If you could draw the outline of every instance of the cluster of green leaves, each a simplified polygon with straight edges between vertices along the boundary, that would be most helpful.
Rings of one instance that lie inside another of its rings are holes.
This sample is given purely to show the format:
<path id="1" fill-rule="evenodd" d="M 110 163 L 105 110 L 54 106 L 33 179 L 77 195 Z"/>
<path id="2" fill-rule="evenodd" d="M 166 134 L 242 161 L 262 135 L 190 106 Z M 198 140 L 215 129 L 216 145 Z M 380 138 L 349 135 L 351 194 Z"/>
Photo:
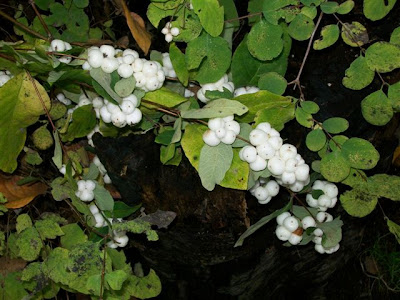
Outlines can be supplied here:
<path id="1" fill-rule="evenodd" d="M 343 85 L 354 90 L 360 90 L 371 84 L 374 79 L 376 73 L 389 73 L 396 69 L 400 68 L 400 26 L 393 31 L 389 42 L 385 42 L 379 41 L 370 46 L 366 51 L 353 61 L 347 70 L 343 79 Z M 389 84 L 387 94 L 381 89 L 370 94 L 362 101 L 361 106 L 362 113 L 365 119 L 370 123 L 377 126 L 382 126 L 387 124 L 392 118 L 394 114 L 400 110 L 400 82 L 395 83 L 390 85 Z"/>
<path id="2" fill-rule="evenodd" d="M 153 298 L 161 292 L 161 283 L 154 271 L 150 270 L 149 274 L 145 276 L 142 271 L 138 272 L 126 263 L 126 258 L 123 252 L 110 248 L 101 249 L 102 243 L 95 235 L 87 236 L 81 228 L 75 223 L 68 224 L 65 219 L 53 213 L 43 213 L 41 219 L 33 222 L 27 214 L 18 215 L 15 232 L 8 234 L 6 248 L 4 232 L 0 232 L 0 254 L 8 253 L 9 259 L 21 258 L 30 263 L 21 271 L 5 273 L 0 279 L 1 284 L 0 295 L 5 299 L 21 299 L 28 296 L 38 299 L 50 299 L 56 296 L 60 289 L 91 295 L 97 297 L 102 294 L 104 299 L 129 299 L 133 296 L 142 299 Z M 119 230 L 127 230 L 133 232 L 140 233 L 145 231 L 150 232 L 150 226 L 146 222 L 136 221 L 131 221 L 127 223 L 121 223 Z M 50 247 L 59 236 L 59 247 Z M 154 234 L 147 237 L 155 240 Z M 103 285 L 104 292 L 101 291 Z"/>

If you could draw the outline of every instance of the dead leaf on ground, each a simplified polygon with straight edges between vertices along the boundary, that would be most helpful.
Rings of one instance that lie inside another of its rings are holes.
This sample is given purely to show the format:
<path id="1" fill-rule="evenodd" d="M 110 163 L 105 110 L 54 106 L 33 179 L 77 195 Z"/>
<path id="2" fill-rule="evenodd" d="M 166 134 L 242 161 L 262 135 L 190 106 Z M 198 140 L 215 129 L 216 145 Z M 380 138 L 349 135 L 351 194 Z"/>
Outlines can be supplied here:
<path id="1" fill-rule="evenodd" d="M 25 260 L 21 259 L 13 259 L 3 256 L 5 257 L 0 257 L 0 274 L 4 276 L 4 277 L 9 273 L 23 270 L 25 267 L 27 263 Z"/>
<path id="2" fill-rule="evenodd" d="M 125 1 L 126 0 L 118 0 L 116 2 L 123 11 L 129 28 L 135 40 L 146 56 L 148 52 L 151 45 L 151 37 L 150 33 L 146 30 L 144 21 L 140 16 L 135 13 L 130 11 Z"/>
<path id="3" fill-rule="evenodd" d="M 29 203 L 37 196 L 43 194 L 47 191 L 48 187 L 46 184 L 40 182 L 18 186 L 17 183 L 20 180 L 24 178 L 20 176 L 5 176 L 0 174 L 0 191 L 6 198 L 8 202 L 4 204 L 8 209 L 15 209 L 20 208 L 25 206 Z"/>

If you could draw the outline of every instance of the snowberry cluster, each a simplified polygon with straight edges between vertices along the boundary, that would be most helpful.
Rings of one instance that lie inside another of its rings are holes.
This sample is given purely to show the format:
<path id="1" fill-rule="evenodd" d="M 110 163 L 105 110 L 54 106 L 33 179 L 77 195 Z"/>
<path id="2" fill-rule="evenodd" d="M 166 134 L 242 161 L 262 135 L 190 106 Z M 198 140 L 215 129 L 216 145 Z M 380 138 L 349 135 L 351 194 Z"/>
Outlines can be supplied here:
<path id="1" fill-rule="evenodd" d="M 161 64 L 157 62 L 139 58 L 139 54 L 135 51 L 131 49 L 127 49 L 123 51 L 115 48 L 109 45 L 102 45 L 100 48 L 95 46 L 90 48 L 88 51 L 88 57 L 86 62 L 82 65 L 83 69 L 88 70 L 95 68 L 100 68 L 107 73 L 111 73 L 117 70 L 118 74 L 123 78 L 128 78 L 133 75 L 136 81 L 136 86 L 146 91 L 153 91 L 160 88 L 164 84 L 165 76 Z"/>
<path id="2" fill-rule="evenodd" d="M 276 179 L 276 180 L 280 185 L 285 186 L 295 192 L 301 191 L 305 185 L 309 184 L 309 167 L 298 153 L 295 146 L 288 144 L 284 144 L 279 132 L 272 128 L 270 124 L 266 122 L 258 124 L 255 130 L 251 130 L 249 138 L 251 145 L 243 147 L 239 153 L 239 157 L 244 161 L 248 162 L 252 171 L 261 171 L 267 168 Z"/>
<path id="3" fill-rule="evenodd" d="M 167 52 L 162 54 L 162 61 L 163 69 L 165 76 L 172 77 L 177 77 L 177 76 L 172 64 L 169 53 Z"/>
<path id="4" fill-rule="evenodd" d="M 216 91 L 223 92 L 225 88 L 231 92 L 235 91 L 234 90 L 234 86 L 233 82 L 230 82 L 226 73 L 222 78 L 217 81 L 218 82 L 204 84 L 197 92 L 197 97 L 201 102 L 206 103 L 210 100 L 210 99 L 205 96 L 207 95 L 205 95 L 207 91 Z"/>
<path id="5" fill-rule="evenodd" d="M 94 192 L 93 192 L 96 186 L 95 182 L 92 180 L 80 180 L 77 182 L 78 188 L 78 189 L 75 194 L 75 195 L 83 201 L 88 202 L 92 201 L 94 198 Z"/>
<path id="6" fill-rule="evenodd" d="M 173 40 L 173 37 L 178 36 L 180 32 L 179 28 L 175 27 L 170 27 L 172 26 L 170 22 L 167 22 L 163 29 L 162 28 L 161 33 L 165 35 L 165 41 L 169 43 Z"/>
<path id="7" fill-rule="evenodd" d="M 313 233 L 314 235 L 313 241 L 315 244 L 314 249 L 321 254 L 331 254 L 335 252 L 339 249 L 340 245 L 339 243 L 334 246 L 330 248 L 326 248 L 322 246 L 322 240 L 323 232 L 320 228 L 316 228 Z M 333 216 L 331 214 L 324 212 L 320 211 L 322 212 L 317 213 L 316 217 L 317 221 L 321 223 L 334 221 L 333 220 Z M 312 227 L 317 226 L 315 225 L 313 226 L 309 226 Z M 308 217 L 311 218 L 313 217 Z"/>
<path id="8" fill-rule="evenodd" d="M 302 239 L 303 228 L 301 227 L 299 222 L 297 218 L 293 216 L 288 212 L 284 212 L 276 218 L 278 225 L 275 232 L 277 237 L 282 241 L 288 241 L 291 245 L 296 245 L 300 243 Z"/>
<path id="9" fill-rule="evenodd" d="M 4 70 L 6 71 L 0 71 L 0 87 L 1 87 L 9 81 L 13 76 L 8 70 Z"/>
<path id="10" fill-rule="evenodd" d="M 56 95 L 56 99 L 62 103 L 66 105 L 69 105 L 73 102 L 70 99 L 66 98 L 64 94 L 63 93 L 59 93 Z"/>
<path id="11" fill-rule="evenodd" d="M 93 163 L 98 167 L 99 171 L 103 177 L 103 180 L 105 184 L 111 184 L 112 182 L 107 172 L 107 171 L 104 166 L 101 162 L 97 155 L 93 158 Z"/>
<path id="12" fill-rule="evenodd" d="M 260 204 L 265 204 L 269 203 L 272 198 L 276 196 L 279 192 L 279 186 L 277 182 L 273 180 L 268 181 L 263 178 L 258 179 L 255 184 L 250 190 L 250 193 L 257 198 L 257 199 Z"/>
<path id="13" fill-rule="evenodd" d="M 61 53 L 72 49 L 72 47 L 69 43 L 58 39 L 54 39 L 51 43 L 49 49 L 49 51 L 53 52 L 57 52 Z M 73 57 L 67 56 L 63 56 L 58 58 L 58 60 L 62 63 L 68 64 L 71 62 L 72 58 Z"/>
<path id="14" fill-rule="evenodd" d="M 108 242 L 107 246 L 111 248 L 124 247 L 126 246 L 129 240 L 128 236 L 127 236 L 125 231 L 115 231 L 114 229 L 113 234 L 113 240 Z M 95 204 L 90 204 L 89 209 L 93 216 L 96 222 L 95 227 L 98 228 L 107 226 L 108 224 L 104 218 L 103 215 Z M 112 224 L 114 219 L 110 218 L 108 220 L 110 224 Z M 117 219 L 118 221 L 122 221 L 122 219 Z"/>
<path id="15" fill-rule="evenodd" d="M 261 90 L 258 87 L 254 86 L 244 86 L 246 87 L 241 87 L 235 90 L 234 93 L 234 97 L 240 96 L 240 95 L 256 93 L 257 92 Z"/>
<path id="16" fill-rule="evenodd" d="M 310 207 L 318 208 L 318 210 L 324 212 L 329 208 L 333 208 L 337 203 L 338 189 L 336 185 L 332 183 L 325 181 L 316 180 L 312 186 L 312 190 L 319 190 L 323 192 L 317 199 L 313 198 L 311 193 L 307 194 L 306 199 L 307 202 Z"/>
<path id="17" fill-rule="evenodd" d="M 203 140 L 207 145 L 212 146 L 217 146 L 221 142 L 227 144 L 231 144 L 235 141 L 236 137 L 240 132 L 240 126 L 238 122 L 234 121 L 233 115 L 222 118 L 216 118 L 208 120 L 208 125 L 209 129 L 203 135 Z"/>
<path id="18" fill-rule="evenodd" d="M 137 98 L 133 93 L 127 97 L 123 98 L 121 104 L 119 105 L 114 104 L 104 99 L 102 104 L 100 107 L 100 97 L 95 98 L 93 101 L 98 100 L 98 103 L 93 103 L 93 106 L 98 109 L 102 120 L 106 123 L 111 123 L 115 126 L 121 128 L 127 125 L 134 125 L 140 122 L 142 118 L 142 114 L 139 108 L 139 102 Z"/>

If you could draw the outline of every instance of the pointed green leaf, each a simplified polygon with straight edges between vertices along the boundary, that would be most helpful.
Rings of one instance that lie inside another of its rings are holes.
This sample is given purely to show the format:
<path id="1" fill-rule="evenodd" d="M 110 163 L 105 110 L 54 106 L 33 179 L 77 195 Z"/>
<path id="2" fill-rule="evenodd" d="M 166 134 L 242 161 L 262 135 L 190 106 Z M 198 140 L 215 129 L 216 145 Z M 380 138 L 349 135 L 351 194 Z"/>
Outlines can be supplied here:
<path id="1" fill-rule="evenodd" d="M 144 100 L 146 100 L 168 107 L 174 107 L 188 100 L 179 94 L 165 87 L 163 87 L 159 89 L 151 92 L 147 92 L 143 97 Z M 155 105 L 142 101 L 141 105 L 148 108 L 153 108 L 156 106 Z"/>
<path id="2" fill-rule="evenodd" d="M 204 108 L 191 110 L 181 112 L 182 118 L 191 119 L 198 119 L 211 118 L 224 117 L 235 114 L 239 116 L 245 114 L 248 110 L 248 108 L 240 102 L 235 100 L 223 99 L 218 99 L 210 102 L 203 107 Z"/>
<path id="3" fill-rule="evenodd" d="M 102 186 L 97 183 L 96 182 L 96 186 L 94 190 L 94 195 L 96 203 L 100 210 L 105 211 L 105 210 L 112 211 L 114 206 L 114 200 L 111 195 L 109 191 L 107 190 Z"/>
<path id="4" fill-rule="evenodd" d="M 90 74 L 93 79 L 107 94 L 108 95 L 101 95 L 111 101 L 115 101 L 118 103 L 122 103 L 122 98 L 111 88 L 112 77 L 109 73 L 105 73 L 101 68 L 90 69 Z M 98 94 L 100 92 L 96 90 Z M 95 89 L 96 89 L 96 86 L 94 85 Z"/>
<path id="5" fill-rule="evenodd" d="M 73 112 L 72 117 L 72 122 L 69 126 L 66 134 L 62 135 L 62 141 L 71 141 L 77 138 L 84 137 L 90 133 L 95 127 L 97 123 L 96 115 L 91 105 L 86 105 L 79 107 Z"/>
<path id="6" fill-rule="evenodd" d="M 219 183 L 222 187 L 235 189 L 242 190 L 247 190 L 249 171 L 249 163 L 242 161 L 239 157 L 239 153 L 240 149 L 233 149 L 233 158 L 232 163 L 230 167 L 226 173 L 224 179 Z"/>
<path id="7" fill-rule="evenodd" d="M 180 82 L 185 86 L 189 85 L 188 84 L 189 77 L 189 73 L 187 69 L 185 58 L 185 54 L 182 53 L 175 43 L 171 43 L 169 50 L 170 58 L 174 69 Z"/>
<path id="8" fill-rule="evenodd" d="M 204 142 L 202 138 L 204 132 L 209 128 L 205 126 L 198 124 L 190 124 L 185 127 L 185 131 L 181 141 L 181 144 L 185 154 L 194 168 L 198 171 L 201 150 L 204 145 Z"/>

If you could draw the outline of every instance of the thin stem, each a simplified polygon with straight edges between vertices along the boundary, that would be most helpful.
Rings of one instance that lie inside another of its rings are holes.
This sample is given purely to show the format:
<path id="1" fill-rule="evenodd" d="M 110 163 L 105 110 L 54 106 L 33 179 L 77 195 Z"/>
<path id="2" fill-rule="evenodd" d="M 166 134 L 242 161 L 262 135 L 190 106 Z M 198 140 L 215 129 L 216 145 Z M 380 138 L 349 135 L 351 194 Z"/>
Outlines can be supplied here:
<path id="1" fill-rule="evenodd" d="M 43 40 L 50 41 L 49 38 L 48 38 L 33 30 L 27 26 L 19 22 L 7 14 L 0 10 L 0 16 L 6 19 L 30 34 L 39 38 Z"/>
<path id="2" fill-rule="evenodd" d="M 101 300 L 103 299 L 104 287 L 105 277 L 106 259 L 106 254 L 107 246 L 106 239 L 104 239 L 104 247 L 103 252 L 104 250 L 102 266 L 101 279 L 100 292 L 99 299 Z"/>
<path id="3" fill-rule="evenodd" d="M 85 61 L 88 59 L 80 57 L 68 54 L 56 52 L 49 51 L 45 53 L 48 53 L 46 54 L 53 55 L 62 56 L 69 57 L 80 60 L 85 60 Z"/>
<path id="4" fill-rule="evenodd" d="M 258 13 L 254 13 L 239 17 L 230 19 L 224 21 L 225 23 L 229 23 L 239 20 L 249 18 L 255 16 L 259 16 L 263 14 L 262 12 L 256 12 Z"/>
<path id="5" fill-rule="evenodd" d="M 12 62 L 16 62 L 16 61 L 13 57 L 0 53 L 0 57 L 1 57 Z"/>
<path id="6" fill-rule="evenodd" d="M 304 203 L 297 195 L 297 194 L 288 189 L 287 189 L 290 194 L 292 198 L 294 198 L 301 204 L 314 220 L 318 223 L 318 219 L 317 221 L 316 218 Z"/>
<path id="7" fill-rule="evenodd" d="M 46 32 L 48 36 L 48 39 L 51 40 L 53 39 L 53 37 L 47 25 L 44 21 L 35 4 L 35 0 L 29 0 L 29 2 L 33 9 L 41 24 Z"/>
<path id="8" fill-rule="evenodd" d="M 316 32 L 318 28 L 323 16 L 323 12 L 321 12 L 318 19 L 314 29 L 310 37 L 306 52 L 305 54 L 301 65 L 297 76 L 292 82 L 288 83 L 288 85 L 294 84 L 294 90 L 297 86 L 298 87 L 300 92 L 300 100 L 305 100 L 304 95 L 302 91 L 300 80 L 301 75 L 303 71 L 305 64 L 309 55 L 314 38 Z"/>

